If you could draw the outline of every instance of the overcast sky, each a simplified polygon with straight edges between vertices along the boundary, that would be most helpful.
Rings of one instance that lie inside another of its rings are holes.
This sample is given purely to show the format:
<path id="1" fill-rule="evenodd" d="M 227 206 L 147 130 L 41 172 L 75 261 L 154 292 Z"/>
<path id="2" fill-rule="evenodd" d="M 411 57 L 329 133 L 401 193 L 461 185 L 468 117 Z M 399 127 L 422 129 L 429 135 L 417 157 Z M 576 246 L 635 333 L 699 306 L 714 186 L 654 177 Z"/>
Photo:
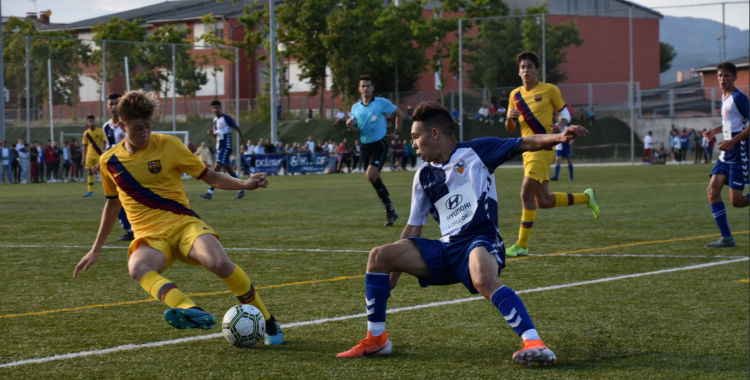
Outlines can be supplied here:
<path id="1" fill-rule="evenodd" d="M 36 0 L 36 11 L 51 10 L 53 14 L 50 20 L 55 23 L 68 23 L 153 4 L 164 2 L 166 0 L 129 0 L 125 1 L 103 0 Z M 637 0 L 633 2 L 646 6 L 654 8 L 666 16 L 706 18 L 720 22 L 722 17 L 720 5 L 693 7 L 687 7 L 685 5 L 713 3 L 721 0 Z M 744 30 L 750 29 L 750 7 L 747 2 L 743 4 L 727 4 L 726 9 L 726 23 Z M 35 12 L 35 2 L 30 0 L 1 0 L 2 4 L 2 16 L 25 16 L 26 12 Z M 659 9 L 657 7 L 679 5 L 681 8 Z"/>

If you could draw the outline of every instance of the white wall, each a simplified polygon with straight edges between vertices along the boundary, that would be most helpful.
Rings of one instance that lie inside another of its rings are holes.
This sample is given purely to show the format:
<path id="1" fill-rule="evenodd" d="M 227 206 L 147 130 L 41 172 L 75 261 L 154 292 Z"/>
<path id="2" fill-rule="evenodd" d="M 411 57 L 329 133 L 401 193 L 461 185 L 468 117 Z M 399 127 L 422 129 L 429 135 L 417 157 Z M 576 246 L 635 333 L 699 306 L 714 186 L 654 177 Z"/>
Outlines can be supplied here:
<path id="1" fill-rule="evenodd" d="M 100 95 L 101 88 L 100 84 L 94 79 L 90 76 L 86 75 L 80 75 L 80 81 L 82 84 L 79 90 L 80 101 L 84 102 L 97 101 L 101 100 L 101 93 Z"/>
<path id="2" fill-rule="evenodd" d="M 207 75 L 208 81 L 205 85 L 202 86 L 200 90 L 196 91 L 196 96 L 217 96 L 225 94 L 225 85 L 226 67 L 223 71 L 217 72 L 215 75 L 213 72 L 213 66 L 209 67 L 204 67 L 200 69 Z M 218 87 L 218 93 L 217 90 L 217 85 Z"/>

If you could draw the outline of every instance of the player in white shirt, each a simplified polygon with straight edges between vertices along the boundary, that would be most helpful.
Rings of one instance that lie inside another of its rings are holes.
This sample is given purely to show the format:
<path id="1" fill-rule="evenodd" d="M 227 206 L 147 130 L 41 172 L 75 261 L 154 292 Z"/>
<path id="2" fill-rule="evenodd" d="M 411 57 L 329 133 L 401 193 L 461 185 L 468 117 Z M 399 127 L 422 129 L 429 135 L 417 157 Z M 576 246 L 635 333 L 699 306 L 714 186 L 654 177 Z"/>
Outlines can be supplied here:
<path id="1" fill-rule="evenodd" d="M 736 89 L 734 83 L 737 78 L 737 68 L 732 62 L 725 62 L 717 65 L 717 73 L 719 84 L 723 91 L 723 98 L 721 111 L 722 119 L 722 125 L 704 132 L 704 136 L 710 141 L 717 133 L 723 133 L 724 140 L 718 146 L 721 153 L 710 175 L 711 179 L 707 191 L 708 198 L 711 205 L 713 216 L 721 233 L 721 238 L 715 242 L 706 245 L 706 247 L 734 247 L 735 243 L 727 221 L 726 210 L 721 197 L 721 191 L 726 184 L 730 189 L 730 201 L 733 207 L 742 208 L 750 206 L 750 194 L 743 195 L 744 188 L 748 185 L 749 168 L 748 151 L 750 147 L 750 104 L 746 95 Z"/>
<path id="2" fill-rule="evenodd" d="M 351 350 L 340 353 L 338 357 L 359 357 L 369 355 L 385 355 L 392 352 L 392 345 L 385 330 L 386 306 L 392 288 L 396 287 L 401 271 L 417 277 L 422 287 L 462 283 L 472 294 L 480 293 L 494 305 L 513 329 L 523 340 L 523 348 L 513 355 L 513 360 L 520 364 L 542 363 L 551 364 L 557 360 L 554 354 L 541 340 L 523 303 L 514 291 L 499 281 L 500 272 L 505 265 L 505 247 L 498 229 L 498 207 L 494 173 L 497 167 L 519 154 L 529 151 L 539 151 L 584 135 L 588 130 L 579 126 L 570 126 L 561 134 L 542 134 L 506 139 L 488 137 L 458 143 L 454 135 L 454 121 L 449 111 L 434 103 L 424 103 L 419 105 L 414 112 L 411 133 L 417 153 L 425 162 L 416 172 L 413 183 L 410 218 L 398 242 L 374 248 L 370 253 L 365 278 L 368 327 L 367 337 Z M 430 214 L 438 222 L 442 237 L 437 240 L 429 240 L 421 237 L 423 228 Z"/>
<path id="3" fill-rule="evenodd" d="M 245 140 L 242 132 L 235 122 L 229 115 L 222 113 L 221 103 L 218 99 L 211 102 L 211 108 L 215 115 L 213 122 L 213 128 L 207 132 L 217 139 L 216 147 L 217 151 L 217 155 L 213 170 L 219 172 L 223 168 L 228 174 L 234 178 L 238 178 L 230 162 L 230 156 L 232 152 L 232 130 L 236 130 L 240 137 L 240 142 Z M 214 191 L 214 187 L 209 187 L 207 193 L 198 195 L 204 199 L 211 200 Z M 237 195 L 232 199 L 241 199 L 245 197 L 245 190 L 239 190 Z"/>

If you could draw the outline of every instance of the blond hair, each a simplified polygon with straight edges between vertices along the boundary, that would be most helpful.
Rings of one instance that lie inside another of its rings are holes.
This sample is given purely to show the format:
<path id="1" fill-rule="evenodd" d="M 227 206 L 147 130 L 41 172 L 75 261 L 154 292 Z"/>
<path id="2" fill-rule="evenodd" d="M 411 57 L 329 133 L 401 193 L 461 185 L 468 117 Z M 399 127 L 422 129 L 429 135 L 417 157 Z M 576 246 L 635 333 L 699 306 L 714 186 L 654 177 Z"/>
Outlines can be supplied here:
<path id="1" fill-rule="evenodd" d="M 154 92 L 144 92 L 143 90 L 127 91 L 120 99 L 117 108 L 119 118 L 125 123 L 139 119 L 144 120 L 152 121 L 154 117 L 158 112 L 159 106 L 159 102 L 157 96 Z"/>

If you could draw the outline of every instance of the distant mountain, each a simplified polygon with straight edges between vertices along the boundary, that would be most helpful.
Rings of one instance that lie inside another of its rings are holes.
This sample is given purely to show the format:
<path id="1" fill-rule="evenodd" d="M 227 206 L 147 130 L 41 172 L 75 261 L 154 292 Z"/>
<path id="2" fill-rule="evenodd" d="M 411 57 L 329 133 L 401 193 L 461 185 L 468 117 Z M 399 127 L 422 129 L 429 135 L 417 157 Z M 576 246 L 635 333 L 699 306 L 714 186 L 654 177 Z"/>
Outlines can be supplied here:
<path id="1" fill-rule="evenodd" d="M 716 38 L 721 35 L 721 23 L 711 20 L 698 18 L 665 16 L 660 22 L 660 41 L 668 43 L 674 47 L 677 55 L 673 61 L 671 69 L 661 74 L 661 85 L 676 82 L 676 72 L 715 63 L 720 60 L 719 43 Z M 727 25 L 725 29 L 726 33 L 726 60 L 748 55 L 750 48 L 750 30 L 743 30 Z"/>

